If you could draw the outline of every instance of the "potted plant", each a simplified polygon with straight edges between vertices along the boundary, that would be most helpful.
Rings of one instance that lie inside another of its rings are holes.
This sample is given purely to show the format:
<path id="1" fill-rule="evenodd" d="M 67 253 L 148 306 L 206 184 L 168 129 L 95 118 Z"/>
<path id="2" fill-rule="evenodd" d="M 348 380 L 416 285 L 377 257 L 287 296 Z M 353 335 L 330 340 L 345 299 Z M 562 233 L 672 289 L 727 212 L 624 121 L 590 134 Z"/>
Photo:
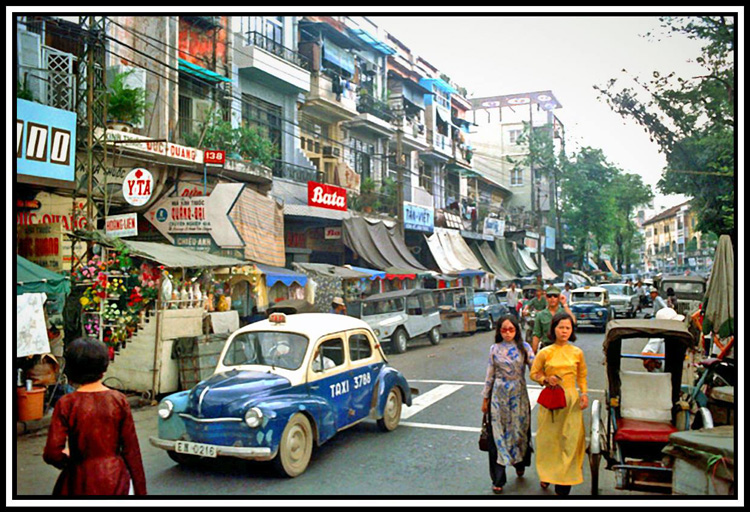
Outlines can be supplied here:
<path id="1" fill-rule="evenodd" d="M 371 178 L 367 178 L 361 182 L 360 193 L 358 201 L 358 205 L 361 210 L 366 213 L 369 213 L 380 208 L 381 204 L 379 200 L 378 195 L 375 190 L 376 188 L 376 183 Z"/>
<path id="2" fill-rule="evenodd" d="M 131 87 L 125 83 L 126 79 L 136 70 L 132 69 L 131 70 L 116 74 L 109 88 L 108 95 L 108 126 L 112 129 L 128 132 L 132 131 L 133 127 L 141 122 L 145 114 L 145 111 L 150 104 L 146 100 L 146 91 L 142 88 Z"/>

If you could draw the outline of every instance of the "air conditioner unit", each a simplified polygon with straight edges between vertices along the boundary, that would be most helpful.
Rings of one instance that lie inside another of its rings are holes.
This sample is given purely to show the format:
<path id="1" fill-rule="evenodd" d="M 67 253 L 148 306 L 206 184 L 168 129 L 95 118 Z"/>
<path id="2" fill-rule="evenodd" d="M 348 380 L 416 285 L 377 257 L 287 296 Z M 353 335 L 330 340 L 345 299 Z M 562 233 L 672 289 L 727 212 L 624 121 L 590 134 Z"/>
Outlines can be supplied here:
<path id="1" fill-rule="evenodd" d="M 323 156 L 336 157 L 340 157 L 341 152 L 340 149 L 341 148 L 329 146 L 324 146 L 323 149 Z"/>
<path id="2" fill-rule="evenodd" d="M 378 73 L 378 69 L 377 65 L 368 62 L 364 62 L 361 66 L 361 70 L 363 74 L 369 75 L 372 76 L 377 74 Z"/>

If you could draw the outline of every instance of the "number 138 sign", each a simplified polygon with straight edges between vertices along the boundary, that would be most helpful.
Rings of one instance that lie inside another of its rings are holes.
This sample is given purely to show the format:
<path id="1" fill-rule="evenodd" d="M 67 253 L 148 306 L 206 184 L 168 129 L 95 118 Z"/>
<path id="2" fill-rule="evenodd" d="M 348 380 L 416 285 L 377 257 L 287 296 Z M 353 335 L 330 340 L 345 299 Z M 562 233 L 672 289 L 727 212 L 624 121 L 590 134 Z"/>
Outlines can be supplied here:
<path id="1" fill-rule="evenodd" d="M 225 163 L 225 151 L 219 150 L 204 150 L 204 163 L 209 166 L 223 166 Z"/>

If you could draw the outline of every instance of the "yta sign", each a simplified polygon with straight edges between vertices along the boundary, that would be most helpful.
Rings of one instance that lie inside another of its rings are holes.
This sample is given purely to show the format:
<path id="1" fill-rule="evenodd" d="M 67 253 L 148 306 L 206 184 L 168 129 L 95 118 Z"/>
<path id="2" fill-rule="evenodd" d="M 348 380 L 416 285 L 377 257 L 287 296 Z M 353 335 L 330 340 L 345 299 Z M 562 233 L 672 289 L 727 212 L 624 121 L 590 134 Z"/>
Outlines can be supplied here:
<path id="1" fill-rule="evenodd" d="M 308 205 L 329 209 L 347 211 L 347 198 L 345 189 L 333 186 L 318 183 L 312 181 L 308 181 Z"/>
<path id="2" fill-rule="evenodd" d="M 151 196 L 153 188 L 153 178 L 150 172 L 143 168 L 135 168 L 125 178 L 123 182 L 123 194 L 126 201 L 133 206 L 141 206 L 147 203 Z"/>

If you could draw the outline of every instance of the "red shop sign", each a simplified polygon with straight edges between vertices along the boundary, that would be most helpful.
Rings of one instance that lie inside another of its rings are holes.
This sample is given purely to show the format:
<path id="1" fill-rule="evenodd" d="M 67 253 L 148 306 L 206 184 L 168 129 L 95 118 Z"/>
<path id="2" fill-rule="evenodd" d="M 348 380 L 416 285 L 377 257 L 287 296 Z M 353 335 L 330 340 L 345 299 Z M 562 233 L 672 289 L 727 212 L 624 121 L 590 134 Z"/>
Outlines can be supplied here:
<path id="1" fill-rule="evenodd" d="M 318 207 L 343 211 L 347 211 L 347 198 L 345 189 L 333 186 L 318 183 L 312 181 L 308 181 L 308 205 Z"/>

